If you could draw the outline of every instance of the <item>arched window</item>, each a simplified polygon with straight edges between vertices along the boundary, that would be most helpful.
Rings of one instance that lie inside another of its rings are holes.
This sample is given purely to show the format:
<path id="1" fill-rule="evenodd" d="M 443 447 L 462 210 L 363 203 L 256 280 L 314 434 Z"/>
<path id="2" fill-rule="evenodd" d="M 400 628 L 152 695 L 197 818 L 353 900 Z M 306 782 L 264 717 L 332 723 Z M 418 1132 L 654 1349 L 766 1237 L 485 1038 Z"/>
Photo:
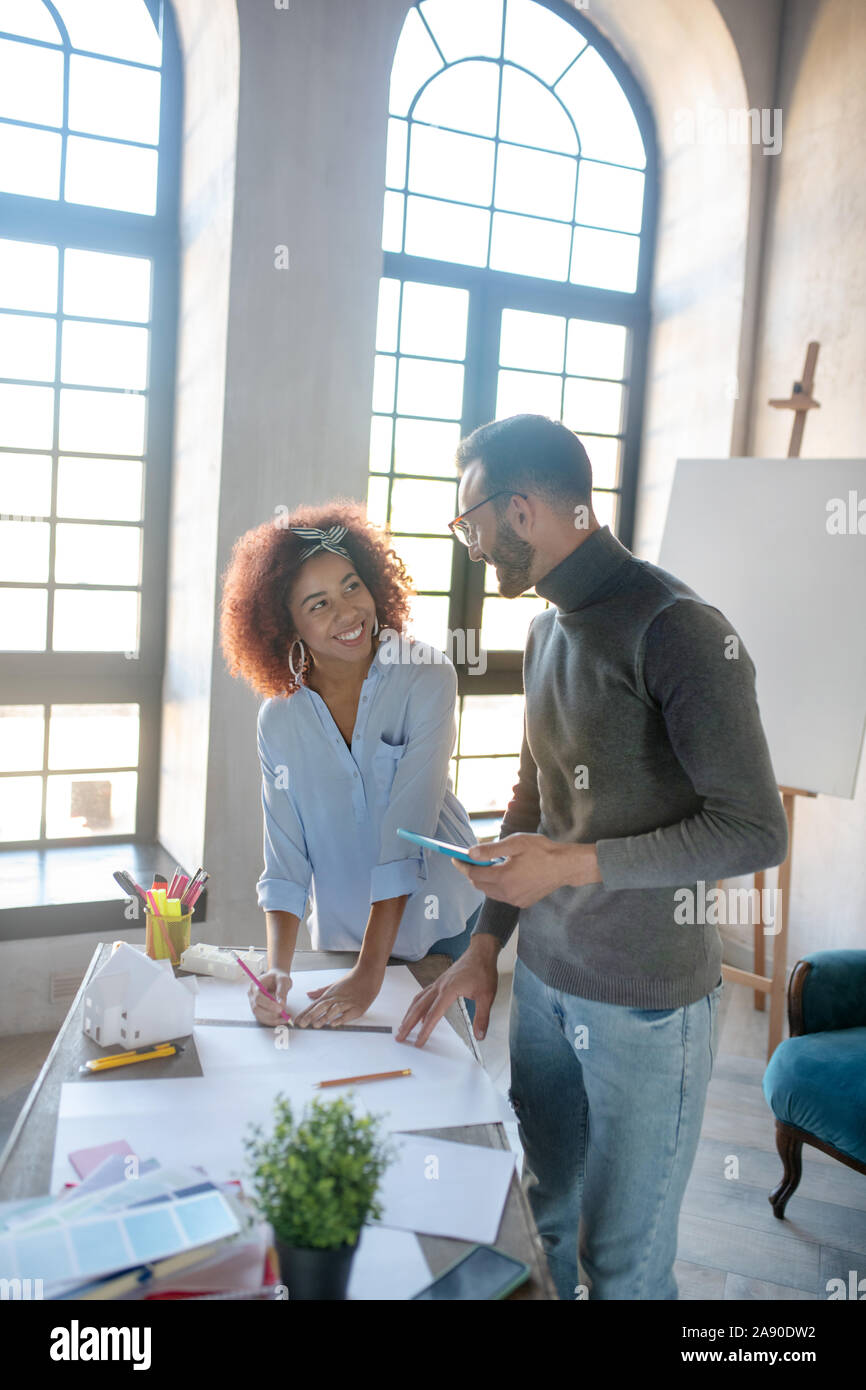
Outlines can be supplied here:
<path id="1" fill-rule="evenodd" d="M 170 8 L 160 0 L 0 0 L 0 686 L 0 841 L 5 845 L 76 843 L 83 838 L 152 838 L 155 824 L 176 306 L 179 111 L 179 51 Z"/>
<path id="2" fill-rule="evenodd" d="M 459 667 L 461 710 L 455 773 L 457 793 L 474 813 L 502 811 L 515 778 L 522 726 L 521 653 L 530 620 L 546 604 L 534 594 L 509 601 L 498 596 L 494 577 L 447 538 L 447 523 L 457 510 L 453 455 L 459 438 L 488 420 L 527 411 L 560 418 L 582 437 L 593 465 L 595 513 L 628 544 L 631 539 L 644 379 L 653 232 L 655 151 L 650 113 L 630 75 L 609 44 L 570 5 L 549 0 L 422 0 L 407 13 L 395 55 L 390 88 L 383 233 L 384 271 L 379 296 L 368 506 L 371 519 L 388 523 L 420 594 L 413 602 L 414 631 L 445 649 Z"/>

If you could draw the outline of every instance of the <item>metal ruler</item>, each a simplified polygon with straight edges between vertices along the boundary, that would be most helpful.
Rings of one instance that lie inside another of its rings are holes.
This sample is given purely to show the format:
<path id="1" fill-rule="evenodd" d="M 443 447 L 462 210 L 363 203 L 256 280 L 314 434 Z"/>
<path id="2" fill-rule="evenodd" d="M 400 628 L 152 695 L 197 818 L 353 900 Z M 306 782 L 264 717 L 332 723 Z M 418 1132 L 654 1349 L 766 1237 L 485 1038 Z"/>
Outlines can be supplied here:
<path id="1" fill-rule="evenodd" d="M 310 1027 L 309 1031 L 314 1032 L 330 1031 L 349 1032 L 363 1032 L 385 1034 L 393 1034 L 393 1029 L 389 1026 L 354 1024 L 343 1025 L 323 1025 L 317 1028 Z M 194 1020 L 196 1027 L 205 1026 L 254 1028 L 262 1028 L 266 1026 L 252 1020 L 212 1019 L 207 1018 Z M 294 1031 L 307 1031 L 302 1028 L 296 1028 L 292 1025 Z"/>

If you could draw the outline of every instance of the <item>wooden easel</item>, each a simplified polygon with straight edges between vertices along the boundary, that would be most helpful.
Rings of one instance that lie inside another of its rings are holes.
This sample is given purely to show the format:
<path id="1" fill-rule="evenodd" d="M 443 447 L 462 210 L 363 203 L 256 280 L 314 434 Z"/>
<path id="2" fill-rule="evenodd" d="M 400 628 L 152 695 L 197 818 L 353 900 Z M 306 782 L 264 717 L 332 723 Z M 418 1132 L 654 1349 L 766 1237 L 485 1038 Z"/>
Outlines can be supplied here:
<path id="1" fill-rule="evenodd" d="M 771 1057 L 782 1038 L 784 1025 L 787 973 L 787 946 L 794 821 L 794 796 L 814 797 L 816 793 L 781 786 L 780 791 L 788 825 L 789 846 L 787 857 L 778 870 L 778 886 L 781 897 L 781 912 L 773 947 L 773 972 L 771 976 L 765 976 L 765 941 L 762 911 L 762 895 L 765 885 L 765 871 L 757 871 L 754 876 L 754 885 L 758 895 L 758 910 L 753 926 L 754 972 L 744 971 L 728 965 L 722 965 L 722 977 L 730 982 L 746 985 L 754 990 L 754 1009 L 764 1011 L 766 994 L 770 994 L 770 1014 L 767 1059 Z"/>
<path id="2" fill-rule="evenodd" d="M 766 994 L 770 994 L 770 1013 L 767 1057 L 768 1061 L 782 1039 L 786 995 L 788 922 L 793 846 L 795 796 L 813 797 L 817 794 L 797 788 L 779 787 L 788 826 L 789 845 L 787 857 L 778 870 L 778 887 L 781 897 L 781 919 L 774 940 L 772 977 L 765 974 L 765 940 L 762 910 L 765 870 L 754 873 L 754 885 L 758 895 L 758 911 L 753 927 L 754 972 L 744 971 L 728 965 L 722 967 L 723 979 L 754 988 L 754 1009 L 764 1011 Z M 772 399 L 768 402 L 773 408 L 790 409 L 795 412 L 787 457 L 799 458 L 807 411 L 821 406 L 811 395 L 820 344 L 813 341 L 808 344 L 802 378 L 794 383 L 791 396 L 786 399 Z"/>
<path id="3" fill-rule="evenodd" d="M 802 379 L 794 383 L 791 396 L 786 399 L 770 399 L 768 404 L 775 408 L 790 409 L 795 412 L 787 458 L 799 457 L 807 411 L 813 408 L 820 408 L 820 404 L 811 396 L 820 344 L 813 340 L 808 344 Z"/>

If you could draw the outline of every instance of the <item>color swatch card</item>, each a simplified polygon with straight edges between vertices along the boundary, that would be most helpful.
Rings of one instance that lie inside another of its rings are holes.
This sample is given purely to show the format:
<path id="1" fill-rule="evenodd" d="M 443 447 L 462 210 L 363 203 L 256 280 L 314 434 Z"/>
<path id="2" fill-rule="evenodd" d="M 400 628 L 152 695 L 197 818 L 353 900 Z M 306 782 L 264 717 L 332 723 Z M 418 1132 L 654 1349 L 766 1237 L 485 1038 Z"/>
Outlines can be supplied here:
<path id="1" fill-rule="evenodd" d="M 31 1233 L 65 1226 L 98 1216 L 113 1214 L 141 1204 L 172 1201 L 205 1190 L 213 1190 L 214 1184 L 198 1169 L 167 1166 L 155 1168 L 135 1177 L 122 1177 L 111 1186 L 83 1191 L 81 1187 L 64 1194 L 60 1200 L 50 1199 L 47 1205 L 35 1212 L 10 1219 L 8 1228 L 18 1234 L 25 1230 Z"/>
<path id="2" fill-rule="evenodd" d="M 0 1278 L 39 1279 L 48 1297 L 52 1287 L 77 1279 L 87 1280 L 163 1258 L 234 1235 L 240 1230 L 240 1222 L 221 1193 L 210 1191 L 171 1202 L 132 1208 L 114 1215 L 103 1215 L 59 1228 L 38 1232 L 19 1231 L 0 1236 Z"/>
<path id="3" fill-rule="evenodd" d="M 132 1155 L 129 1145 L 123 1140 L 117 1140 L 111 1143 L 100 1145 L 70 1153 L 69 1158 L 80 1179 L 85 1179 L 111 1155 L 116 1155 L 122 1158 Z"/>

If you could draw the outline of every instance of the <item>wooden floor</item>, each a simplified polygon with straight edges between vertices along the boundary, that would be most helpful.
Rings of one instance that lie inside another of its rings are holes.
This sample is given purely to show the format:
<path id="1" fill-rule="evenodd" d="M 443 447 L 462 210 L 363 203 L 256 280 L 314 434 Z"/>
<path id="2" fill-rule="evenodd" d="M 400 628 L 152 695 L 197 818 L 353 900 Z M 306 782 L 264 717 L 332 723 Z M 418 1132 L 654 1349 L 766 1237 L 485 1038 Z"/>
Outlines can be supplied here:
<path id="1" fill-rule="evenodd" d="M 781 1221 L 774 1216 L 767 1197 L 781 1178 L 782 1166 L 776 1151 L 774 1120 L 760 1087 L 765 1068 L 769 1012 L 754 1011 L 752 991 L 726 983 L 720 1007 L 718 1051 L 709 1090 L 699 1149 L 681 1213 L 676 1274 L 682 1300 L 827 1300 L 827 1280 L 840 1277 L 848 1284 L 850 1270 L 866 1279 L 866 1178 L 814 1148 L 803 1146 L 803 1177 Z M 503 977 L 482 1051 L 487 1068 L 497 1085 L 508 1090 L 507 1020 L 511 977 Z M 506 1126 L 513 1148 L 519 1148 L 516 1125 Z"/>
<path id="2" fill-rule="evenodd" d="M 774 1120 L 760 1088 L 765 1064 L 768 1014 L 752 1009 L 753 993 L 740 986 L 725 984 L 720 1017 L 719 1049 L 709 1090 L 699 1149 L 681 1212 L 677 1272 L 681 1299 L 742 1300 L 827 1300 L 827 1280 L 842 1277 L 847 1288 L 850 1270 L 866 1277 L 866 1178 L 809 1145 L 803 1147 L 803 1177 L 780 1222 L 774 1215 L 767 1196 L 781 1178 L 782 1166 L 775 1147 Z M 737 1159 L 738 1177 L 725 1177 L 731 1158 Z"/>

